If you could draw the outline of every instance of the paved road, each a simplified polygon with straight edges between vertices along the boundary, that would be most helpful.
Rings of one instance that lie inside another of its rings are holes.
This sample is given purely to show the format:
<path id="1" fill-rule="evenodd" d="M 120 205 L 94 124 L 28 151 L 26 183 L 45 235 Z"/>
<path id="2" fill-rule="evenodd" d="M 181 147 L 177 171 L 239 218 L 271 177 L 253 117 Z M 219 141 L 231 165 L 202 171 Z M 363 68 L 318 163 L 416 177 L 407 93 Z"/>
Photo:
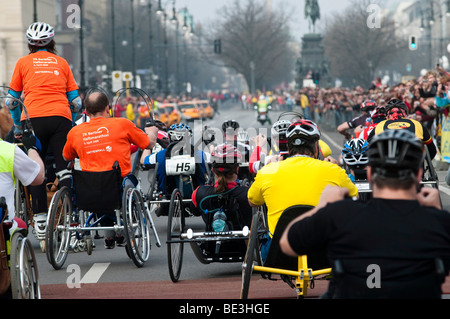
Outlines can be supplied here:
<path id="1" fill-rule="evenodd" d="M 153 217 L 163 246 L 159 248 L 153 243 L 150 259 L 143 268 L 136 268 L 126 254 L 124 248 L 118 247 L 112 250 L 107 250 L 103 248 L 102 240 L 96 240 L 96 247 L 91 257 L 84 253 L 70 253 L 64 268 L 58 271 L 54 270 L 47 261 L 44 253 L 40 252 L 38 244 L 34 242 L 40 275 L 41 290 L 43 299 L 157 299 L 234 299 L 239 298 L 241 282 L 241 265 L 237 263 L 231 264 L 222 264 L 218 263 L 207 265 L 201 264 L 194 256 L 189 246 L 185 246 L 183 265 L 180 282 L 176 283 L 171 282 L 168 273 L 165 241 L 167 217 Z M 260 275 L 255 275 L 251 282 L 249 298 L 256 299 L 296 299 L 295 291 L 282 282 L 276 282 L 262 279 Z M 253 111 L 242 111 L 239 106 L 232 106 L 228 105 L 221 109 L 221 114 L 212 120 L 208 120 L 205 124 L 220 129 L 221 123 L 227 119 L 237 119 L 244 128 L 261 128 Z M 342 142 L 342 136 L 324 125 L 323 132 L 323 138 L 331 146 L 334 156 L 340 152 L 339 146 Z M 308 298 L 317 298 L 325 291 L 327 283 L 323 281 L 317 281 L 314 289 L 309 291 Z M 445 207 L 450 209 L 450 188 L 441 182 L 442 198 Z M 192 227 L 201 227 L 203 223 L 199 219 L 192 218 L 187 221 Z M 79 288 L 72 288 L 75 279 L 82 281 Z M 440 181 L 444 181 L 445 169 L 438 172 Z M 450 294 L 450 285 L 444 285 L 445 292 Z M 280 113 L 272 112 L 272 121 Z M 144 184 L 146 180 L 146 174 L 140 175 Z"/>

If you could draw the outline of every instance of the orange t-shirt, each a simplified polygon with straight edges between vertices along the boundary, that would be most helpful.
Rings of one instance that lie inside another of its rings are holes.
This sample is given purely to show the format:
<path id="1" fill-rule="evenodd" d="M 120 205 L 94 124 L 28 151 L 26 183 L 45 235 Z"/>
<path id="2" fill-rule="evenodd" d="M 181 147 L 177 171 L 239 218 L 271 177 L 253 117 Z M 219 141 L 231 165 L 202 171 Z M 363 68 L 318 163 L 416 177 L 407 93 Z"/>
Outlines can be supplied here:
<path id="1" fill-rule="evenodd" d="M 86 171 L 106 171 L 111 170 L 115 161 L 118 161 L 121 169 L 122 177 L 128 175 L 131 171 L 131 161 L 130 144 L 134 144 L 143 150 L 149 146 L 150 141 L 146 133 L 139 129 L 130 120 L 123 118 L 91 118 L 89 122 L 83 123 L 72 128 L 68 134 L 67 141 L 63 150 L 63 157 L 68 160 L 80 159 L 81 170 Z"/>
<path id="2" fill-rule="evenodd" d="M 71 70 L 66 60 L 56 55 L 46 51 L 39 51 L 20 58 L 16 64 L 9 87 L 13 90 L 19 92 L 23 92 L 25 97 L 24 102 L 30 118 L 56 116 L 62 116 L 72 121 L 72 117 L 66 93 L 71 91 L 78 90 L 78 86 L 75 81 Z M 24 120 L 24 115 L 22 114 L 22 120 Z"/>

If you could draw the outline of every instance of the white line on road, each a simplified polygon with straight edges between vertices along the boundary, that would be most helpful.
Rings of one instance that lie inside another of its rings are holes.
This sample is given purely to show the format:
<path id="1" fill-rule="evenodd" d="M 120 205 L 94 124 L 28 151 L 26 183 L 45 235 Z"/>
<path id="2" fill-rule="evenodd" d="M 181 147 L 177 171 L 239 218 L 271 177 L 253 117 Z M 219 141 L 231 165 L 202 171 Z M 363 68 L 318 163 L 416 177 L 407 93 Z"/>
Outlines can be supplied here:
<path id="1" fill-rule="evenodd" d="M 80 281 L 80 283 L 97 283 L 100 278 L 102 275 L 106 270 L 110 264 L 111 263 L 94 263 L 93 265 Z"/>
<path id="2" fill-rule="evenodd" d="M 333 144 L 333 146 L 340 150 L 343 148 L 343 145 L 340 145 L 333 140 L 330 136 L 323 132 L 321 132 L 321 135 L 325 137 L 329 143 Z"/>

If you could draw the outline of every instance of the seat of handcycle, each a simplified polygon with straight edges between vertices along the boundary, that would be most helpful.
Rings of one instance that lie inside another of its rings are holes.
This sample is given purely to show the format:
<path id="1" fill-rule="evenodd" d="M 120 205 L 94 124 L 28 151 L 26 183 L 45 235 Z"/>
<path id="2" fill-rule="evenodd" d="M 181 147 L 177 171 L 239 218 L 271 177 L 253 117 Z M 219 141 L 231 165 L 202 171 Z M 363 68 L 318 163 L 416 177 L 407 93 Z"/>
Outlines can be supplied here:
<path id="1" fill-rule="evenodd" d="M 289 256 L 283 253 L 279 245 L 280 239 L 284 231 L 290 222 L 297 217 L 305 213 L 313 208 L 313 206 L 303 205 L 294 205 L 284 210 L 277 223 L 271 242 L 267 257 L 264 263 L 265 267 L 277 268 L 287 270 L 298 271 L 298 258 Z M 329 268 L 330 264 L 326 256 L 325 251 L 318 251 L 307 255 L 308 268 L 317 269 Z"/>
<path id="2" fill-rule="evenodd" d="M 214 186 L 206 186 L 208 191 L 206 192 L 207 196 L 203 197 L 198 204 L 198 208 L 191 203 L 191 211 L 194 212 L 200 213 L 205 224 L 205 228 L 206 232 L 214 233 L 213 224 L 214 215 L 220 210 L 224 212 L 227 217 L 227 231 L 241 231 L 246 224 L 246 222 L 239 211 L 239 206 L 236 197 L 232 196 L 232 192 L 237 189 L 237 187 L 230 189 L 226 192 L 218 194 L 214 193 Z M 223 259 L 229 258 L 229 261 L 233 261 L 240 260 L 245 254 L 247 247 L 245 240 L 225 240 L 220 242 L 220 249 L 217 251 L 217 241 L 207 241 L 202 243 L 201 246 L 204 250 L 204 254 L 211 256 L 219 256 Z"/>
<path id="3" fill-rule="evenodd" d="M 85 211 L 94 212 L 98 214 L 112 214 L 115 209 L 120 209 L 122 203 L 121 188 L 123 178 L 121 176 L 121 172 L 118 165 L 108 171 L 92 172 L 88 171 L 74 170 L 72 171 L 74 190 L 77 208 Z"/>

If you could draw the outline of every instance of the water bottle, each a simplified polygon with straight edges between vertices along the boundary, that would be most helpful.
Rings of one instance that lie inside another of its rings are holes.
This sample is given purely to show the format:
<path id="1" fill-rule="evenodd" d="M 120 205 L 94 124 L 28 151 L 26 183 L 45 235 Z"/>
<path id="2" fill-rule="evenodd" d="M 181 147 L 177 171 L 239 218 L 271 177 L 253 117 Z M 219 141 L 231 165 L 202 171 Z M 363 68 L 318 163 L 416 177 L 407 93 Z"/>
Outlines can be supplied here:
<path id="1" fill-rule="evenodd" d="M 219 232 L 228 231 L 228 227 L 226 222 L 227 220 L 227 216 L 221 209 L 214 214 L 212 225 L 213 229 L 215 232 Z"/>

